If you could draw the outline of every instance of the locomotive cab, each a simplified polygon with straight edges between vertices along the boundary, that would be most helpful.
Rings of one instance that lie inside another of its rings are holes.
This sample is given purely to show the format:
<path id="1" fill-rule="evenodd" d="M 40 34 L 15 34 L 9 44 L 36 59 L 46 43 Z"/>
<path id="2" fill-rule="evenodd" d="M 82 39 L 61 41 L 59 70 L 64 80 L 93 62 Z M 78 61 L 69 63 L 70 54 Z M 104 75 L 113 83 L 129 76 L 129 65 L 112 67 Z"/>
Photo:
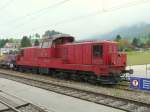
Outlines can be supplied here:
<path id="1" fill-rule="evenodd" d="M 56 34 L 58 35 L 54 35 L 49 37 L 43 37 L 42 43 L 41 43 L 40 47 L 43 48 L 54 48 L 58 45 L 67 44 L 65 43 L 70 43 L 74 42 L 74 37 L 71 36 L 66 34 Z"/>
<path id="2" fill-rule="evenodd" d="M 62 45 L 67 43 L 71 43 L 74 42 L 74 37 L 71 36 L 66 34 L 59 34 L 55 35 L 46 37 L 43 37 L 43 39 L 39 49 L 38 48 L 38 52 L 39 52 L 37 56 L 40 58 L 45 58 L 43 57 L 48 58 L 57 58 L 59 57 L 58 54 L 59 49 L 58 51 L 57 46 Z"/>

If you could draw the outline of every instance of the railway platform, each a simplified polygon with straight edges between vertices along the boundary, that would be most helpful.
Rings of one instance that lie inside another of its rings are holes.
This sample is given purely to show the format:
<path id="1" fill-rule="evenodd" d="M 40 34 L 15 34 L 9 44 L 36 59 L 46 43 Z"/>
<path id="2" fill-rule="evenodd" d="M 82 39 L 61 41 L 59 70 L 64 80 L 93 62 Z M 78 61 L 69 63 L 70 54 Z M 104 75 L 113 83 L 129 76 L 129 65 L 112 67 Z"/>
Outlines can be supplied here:
<path id="1" fill-rule="evenodd" d="M 16 97 L 18 96 L 12 95 L 10 94 L 1 90 L 0 91 L 0 112 L 47 112 L 47 111 L 39 107 L 24 100 L 21 100 L 23 99 Z"/>
<path id="2" fill-rule="evenodd" d="M 102 105 L 101 105 L 86 101 L 71 97 L 64 95 L 59 94 L 45 90 L 38 88 L 27 85 L 13 81 L 6 79 L 0 78 L 0 87 L 1 91 L 6 92 L 4 93 L 9 93 L 9 94 L 17 96 L 17 97 L 22 99 L 27 102 L 29 102 L 33 104 L 37 105 L 49 112 L 123 112 L 122 110 L 118 110 L 113 108 Z M 17 101 L 16 101 L 14 102 L 19 102 Z M 0 108 L 1 110 L 1 105 Z"/>

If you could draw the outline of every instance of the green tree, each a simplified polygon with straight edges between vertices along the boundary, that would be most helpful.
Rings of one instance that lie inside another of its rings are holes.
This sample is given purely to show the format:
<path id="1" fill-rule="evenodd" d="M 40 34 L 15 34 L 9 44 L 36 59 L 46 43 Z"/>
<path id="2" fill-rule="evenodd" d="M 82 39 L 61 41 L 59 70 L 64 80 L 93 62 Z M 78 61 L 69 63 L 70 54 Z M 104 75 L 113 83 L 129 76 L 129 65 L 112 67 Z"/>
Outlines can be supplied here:
<path id="1" fill-rule="evenodd" d="M 122 38 L 120 35 L 117 35 L 115 39 L 115 41 L 119 42 Z"/>
<path id="2" fill-rule="evenodd" d="M 147 47 L 150 47 L 150 38 L 146 43 Z"/>
<path id="3" fill-rule="evenodd" d="M 39 40 L 37 38 L 34 43 L 34 46 L 39 46 Z"/>
<path id="4" fill-rule="evenodd" d="M 14 41 L 13 37 L 12 39 L 11 37 L 8 41 L 8 42 L 13 43 Z"/>
<path id="5" fill-rule="evenodd" d="M 21 47 L 28 47 L 32 46 L 30 39 L 26 36 L 23 36 L 22 40 L 21 41 Z"/>
<path id="6" fill-rule="evenodd" d="M 119 50 L 122 51 L 126 51 L 131 48 L 131 46 L 128 40 L 126 39 L 122 39 L 118 42 Z"/>
<path id="7" fill-rule="evenodd" d="M 145 48 L 145 43 L 143 42 L 141 42 L 139 46 L 141 48 Z"/>
<path id="8" fill-rule="evenodd" d="M 47 37 L 57 34 L 61 34 L 61 33 L 54 30 L 50 31 L 51 30 L 47 30 L 44 34 L 43 37 Z"/>
<path id="9" fill-rule="evenodd" d="M 7 39 L 0 39 L 0 48 L 3 48 L 5 45 L 9 40 Z"/>
<path id="10" fill-rule="evenodd" d="M 40 38 L 40 34 L 36 33 L 35 36 L 36 38 Z"/>
<path id="11" fill-rule="evenodd" d="M 140 39 L 136 38 L 133 38 L 132 43 L 133 46 L 135 47 L 139 47 L 140 43 Z"/>
<path id="12" fill-rule="evenodd" d="M 148 39 L 150 39 L 150 32 L 148 35 Z"/>

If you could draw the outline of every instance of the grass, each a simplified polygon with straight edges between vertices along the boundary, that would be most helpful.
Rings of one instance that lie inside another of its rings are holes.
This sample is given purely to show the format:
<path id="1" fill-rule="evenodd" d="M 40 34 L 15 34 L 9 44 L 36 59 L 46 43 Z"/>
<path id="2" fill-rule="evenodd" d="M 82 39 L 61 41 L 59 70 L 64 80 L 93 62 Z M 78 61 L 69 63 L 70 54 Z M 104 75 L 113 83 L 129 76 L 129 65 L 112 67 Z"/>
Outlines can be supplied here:
<path id="1" fill-rule="evenodd" d="M 133 52 L 127 52 L 127 65 L 139 65 L 146 64 L 150 64 L 150 52 L 143 52 L 145 51 L 141 52 L 131 51 Z"/>

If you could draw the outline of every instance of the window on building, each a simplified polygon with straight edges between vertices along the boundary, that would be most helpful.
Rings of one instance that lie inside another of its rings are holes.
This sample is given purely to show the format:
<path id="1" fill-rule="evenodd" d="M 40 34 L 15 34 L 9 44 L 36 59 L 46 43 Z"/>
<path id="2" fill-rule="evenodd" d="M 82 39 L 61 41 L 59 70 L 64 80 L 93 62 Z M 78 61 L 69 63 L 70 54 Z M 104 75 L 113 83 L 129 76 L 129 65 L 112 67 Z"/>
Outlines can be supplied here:
<path id="1" fill-rule="evenodd" d="M 103 54 L 103 46 L 101 45 L 94 45 L 93 48 L 93 56 L 96 57 L 101 57 Z"/>

